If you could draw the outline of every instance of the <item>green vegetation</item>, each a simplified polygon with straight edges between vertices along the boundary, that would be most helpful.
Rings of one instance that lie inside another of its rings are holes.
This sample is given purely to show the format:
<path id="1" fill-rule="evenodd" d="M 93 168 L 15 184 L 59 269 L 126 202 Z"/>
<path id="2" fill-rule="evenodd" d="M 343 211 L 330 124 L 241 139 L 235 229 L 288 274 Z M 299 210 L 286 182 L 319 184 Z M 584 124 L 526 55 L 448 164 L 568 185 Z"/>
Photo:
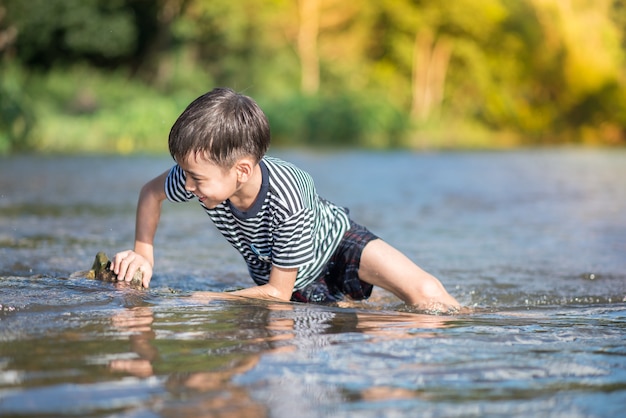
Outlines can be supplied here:
<path id="1" fill-rule="evenodd" d="M 626 145 L 626 0 L 453 0 L 364 0 L 350 3 L 340 0 L 159 0 L 0 0 L 0 154 L 14 152 L 166 152 L 166 140 L 171 124 L 192 99 L 216 86 L 228 86 L 254 97 L 268 114 L 276 146 L 338 146 L 430 148 L 492 148 L 519 145 L 569 144 Z"/>

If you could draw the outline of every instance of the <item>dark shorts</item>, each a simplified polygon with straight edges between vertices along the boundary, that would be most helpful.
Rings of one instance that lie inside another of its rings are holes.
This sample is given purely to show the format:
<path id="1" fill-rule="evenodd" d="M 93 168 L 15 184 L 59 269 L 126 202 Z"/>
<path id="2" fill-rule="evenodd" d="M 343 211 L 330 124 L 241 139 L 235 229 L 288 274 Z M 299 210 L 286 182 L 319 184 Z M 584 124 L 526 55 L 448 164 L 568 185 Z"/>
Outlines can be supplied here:
<path id="1" fill-rule="evenodd" d="M 347 296 L 354 300 L 368 299 L 372 292 L 373 286 L 359 279 L 358 273 L 362 251 L 369 242 L 379 238 L 364 227 L 350 220 L 350 228 L 345 234 L 342 240 L 327 264 L 322 276 L 304 288 L 294 292 L 290 301 L 300 302 L 329 303 L 341 301 Z"/>

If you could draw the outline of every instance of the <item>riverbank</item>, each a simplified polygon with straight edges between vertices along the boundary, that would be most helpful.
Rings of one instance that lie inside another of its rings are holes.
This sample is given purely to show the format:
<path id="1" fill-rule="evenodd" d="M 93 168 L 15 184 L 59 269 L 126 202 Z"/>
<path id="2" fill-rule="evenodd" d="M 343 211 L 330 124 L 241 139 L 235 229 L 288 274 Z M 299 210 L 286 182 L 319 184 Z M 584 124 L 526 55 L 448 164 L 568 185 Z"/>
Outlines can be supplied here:
<path id="1" fill-rule="evenodd" d="M 53 70 L 45 74 L 22 72 L 20 67 L 3 67 L 4 76 L 0 83 L 0 104 L 3 110 L 0 116 L 0 155 L 18 152 L 69 154 L 99 153 L 106 154 L 167 154 L 167 138 L 172 124 L 188 104 L 199 95 L 212 88 L 198 75 L 174 79 L 167 88 L 159 88 L 128 77 L 124 72 L 106 72 L 78 66 L 69 71 Z M 624 144 L 621 132 L 610 125 L 578 131 L 564 131 L 559 135 L 526 134 L 513 131 L 493 130 L 479 122 L 443 115 L 419 123 L 380 97 L 343 93 L 336 95 L 305 96 L 295 92 L 292 96 L 255 97 L 268 116 L 272 131 L 273 143 L 276 147 L 343 148 L 427 150 L 459 150 L 504 149 L 532 146 L 613 146 Z"/>

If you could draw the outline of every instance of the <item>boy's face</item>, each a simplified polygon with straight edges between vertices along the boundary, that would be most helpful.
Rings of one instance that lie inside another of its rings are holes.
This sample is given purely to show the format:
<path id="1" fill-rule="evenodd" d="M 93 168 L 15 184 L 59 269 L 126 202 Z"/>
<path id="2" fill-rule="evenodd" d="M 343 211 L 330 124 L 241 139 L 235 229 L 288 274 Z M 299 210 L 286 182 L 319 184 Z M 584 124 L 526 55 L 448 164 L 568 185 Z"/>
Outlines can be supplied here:
<path id="1" fill-rule="evenodd" d="M 237 192 L 239 187 L 238 174 L 236 168 L 225 169 L 209 161 L 200 154 L 191 153 L 182 161 L 177 162 L 186 174 L 186 182 L 185 186 L 186 190 L 194 194 L 207 208 L 211 209 L 228 199 Z"/>

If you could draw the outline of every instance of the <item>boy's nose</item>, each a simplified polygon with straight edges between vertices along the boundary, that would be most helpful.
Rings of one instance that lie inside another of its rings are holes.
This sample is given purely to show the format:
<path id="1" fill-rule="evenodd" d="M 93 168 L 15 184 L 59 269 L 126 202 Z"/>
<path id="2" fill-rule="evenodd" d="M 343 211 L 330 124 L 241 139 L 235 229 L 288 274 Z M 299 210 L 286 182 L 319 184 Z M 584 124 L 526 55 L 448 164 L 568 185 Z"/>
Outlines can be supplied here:
<path id="1" fill-rule="evenodd" d="M 187 177 L 185 180 L 185 188 L 188 192 L 192 192 L 195 190 L 195 186 L 192 180 Z"/>

